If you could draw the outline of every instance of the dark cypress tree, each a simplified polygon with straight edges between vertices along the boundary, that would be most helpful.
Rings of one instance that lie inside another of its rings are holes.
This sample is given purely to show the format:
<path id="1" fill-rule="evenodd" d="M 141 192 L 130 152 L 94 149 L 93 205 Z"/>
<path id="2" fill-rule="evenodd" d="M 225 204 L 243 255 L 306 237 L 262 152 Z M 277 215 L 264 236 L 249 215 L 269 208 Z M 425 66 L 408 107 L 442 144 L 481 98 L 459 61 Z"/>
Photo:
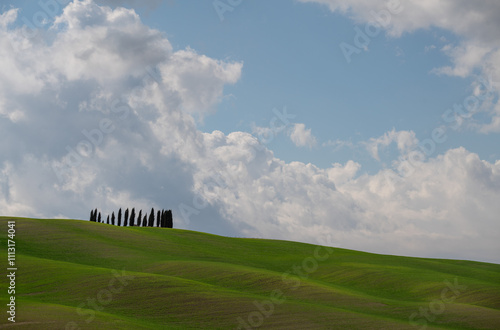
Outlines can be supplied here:
<path id="1" fill-rule="evenodd" d="M 98 212 L 97 207 L 94 211 L 94 221 L 97 221 L 97 214 Z"/>
<path id="2" fill-rule="evenodd" d="M 107 219 L 107 223 L 109 226 L 110 222 L 110 218 L 108 214 Z"/>
<path id="3" fill-rule="evenodd" d="M 160 227 L 161 221 L 161 211 L 159 210 L 157 211 L 156 226 L 159 227 Z"/>
<path id="4" fill-rule="evenodd" d="M 115 216 L 113 211 L 112 213 L 111 220 L 111 224 L 114 225 L 115 225 Z"/>
<path id="5" fill-rule="evenodd" d="M 164 228 L 166 227 L 166 211 L 164 210 L 162 210 L 161 223 L 161 227 Z"/>
<path id="6" fill-rule="evenodd" d="M 142 227 L 146 227 L 147 225 L 147 217 L 148 216 L 144 215 L 142 226 Z"/>
<path id="7" fill-rule="evenodd" d="M 149 220 L 148 225 L 149 227 L 153 227 L 154 219 L 155 221 L 154 217 L 155 218 L 154 208 L 152 208 L 149 216 Z"/>
<path id="8" fill-rule="evenodd" d="M 130 219 L 130 226 L 134 226 L 135 224 L 135 208 L 133 208 L 131 212 Z"/>
<path id="9" fill-rule="evenodd" d="M 91 210 L 90 215 L 89 221 L 93 222 L 93 210 Z"/>
<path id="10" fill-rule="evenodd" d="M 117 225 L 120 226 L 121 226 L 122 211 L 120 207 L 118 214 Z"/>
<path id="11" fill-rule="evenodd" d="M 169 210 L 167 212 L 167 224 L 166 222 L 167 228 L 173 228 L 173 221 L 172 212 L 173 211 Z"/>
<path id="12" fill-rule="evenodd" d="M 124 227 L 127 227 L 128 226 L 129 210 L 128 208 L 127 208 L 124 214 Z"/>
<path id="13" fill-rule="evenodd" d="M 142 216 L 142 210 L 140 210 L 138 215 L 138 219 L 137 226 L 141 226 Z"/>
<path id="14" fill-rule="evenodd" d="M 101 212 L 99 212 L 98 215 L 98 222 L 101 222 Z"/>

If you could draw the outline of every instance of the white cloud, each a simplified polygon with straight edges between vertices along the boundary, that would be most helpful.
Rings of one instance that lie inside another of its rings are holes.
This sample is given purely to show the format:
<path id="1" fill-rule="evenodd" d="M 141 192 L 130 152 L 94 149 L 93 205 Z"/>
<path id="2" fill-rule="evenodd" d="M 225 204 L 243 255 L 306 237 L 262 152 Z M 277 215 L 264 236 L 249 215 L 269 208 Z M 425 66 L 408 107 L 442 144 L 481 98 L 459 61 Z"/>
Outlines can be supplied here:
<path id="1" fill-rule="evenodd" d="M 392 130 L 385 133 L 381 136 L 377 138 L 372 138 L 366 143 L 366 147 L 369 152 L 373 158 L 380 161 L 379 152 L 380 146 L 385 147 L 389 146 L 391 143 L 395 142 L 400 153 L 403 155 L 407 154 L 410 151 L 418 144 L 418 140 L 415 135 L 414 131 L 397 131 L 393 128 Z"/>
<path id="2" fill-rule="evenodd" d="M 345 183 L 353 179 L 360 169 L 361 165 L 351 160 L 350 160 L 344 165 L 337 163 L 332 164 L 332 167 L 326 170 L 328 178 L 333 181 L 336 185 L 340 185 Z"/>
<path id="3" fill-rule="evenodd" d="M 170 56 L 174 56 L 170 43 L 162 36 L 160 31 L 151 29 L 142 24 L 138 15 L 132 10 L 122 8 L 112 9 L 108 7 L 101 7 L 88 0 L 75 2 L 65 8 L 63 14 L 55 19 L 54 27 L 61 31 L 52 45 L 43 49 L 52 60 L 52 69 L 61 72 L 69 81 L 95 79 L 102 84 L 117 84 L 125 75 L 131 77 L 142 77 L 148 65 L 165 62 Z"/>
<path id="4" fill-rule="evenodd" d="M 451 58 L 453 65 L 434 69 L 433 72 L 440 74 L 444 74 L 453 76 L 466 77 L 472 74 L 476 68 L 480 65 L 485 56 L 491 51 L 490 47 L 484 46 L 479 46 L 472 44 L 463 44 L 459 46 L 455 46 L 448 44 L 442 48 L 442 51 Z"/>
<path id="5" fill-rule="evenodd" d="M 462 148 L 451 150 L 443 155 L 418 164 L 411 176 L 402 177 L 392 170 L 385 170 L 373 175 L 364 174 L 355 179 L 361 165 L 351 161 L 344 165 L 334 164 L 330 169 L 319 169 L 313 165 L 296 162 L 285 163 L 273 157 L 268 150 L 257 151 L 257 141 L 247 134 L 224 136 L 221 132 L 207 135 L 210 139 L 216 139 L 218 145 L 209 161 L 204 161 L 205 171 L 197 174 L 198 190 L 212 205 L 217 205 L 224 216 L 241 232 L 247 236 L 277 238 L 314 242 L 325 234 L 329 234 L 338 246 L 377 252 L 402 254 L 476 259 L 498 261 L 495 251 L 500 247 L 497 237 L 500 231 L 497 215 L 500 209 L 494 202 L 500 195 L 500 160 L 493 164 L 480 160 L 478 156 Z M 212 177 L 212 173 L 220 173 L 219 183 Z M 246 143 L 235 143 L 235 138 Z"/>
<path id="6" fill-rule="evenodd" d="M 290 138 L 295 145 L 299 147 L 306 147 L 306 146 L 310 148 L 315 147 L 317 143 L 316 138 L 312 135 L 311 130 L 312 129 L 307 129 L 305 128 L 305 124 L 301 123 L 295 123 L 290 132 Z"/>
<path id="7" fill-rule="evenodd" d="M 106 212 L 127 206 L 173 208 L 176 226 L 224 234 L 318 242 L 327 234 L 339 246 L 377 252 L 439 257 L 454 257 L 498 261 L 499 235 L 500 161 L 492 164 L 463 149 L 450 150 L 446 154 L 420 162 L 411 176 L 401 177 L 389 169 L 373 175 L 359 174 L 360 165 L 352 161 L 325 169 L 299 162 L 286 163 L 278 158 L 252 135 L 243 132 L 223 133 L 219 131 L 204 134 L 196 129 L 193 113 L 203 113 L 220 100 L 224 85 L 235 83 L 240 76 L 241 64 L 208 58 L 189 49 L 174 52 L 164 35 L 143 25 L 135 12 L 118 8 L 113 10 L 85 1 L 70 4 L 56 21 L 65 24 L 54 28 L 50 40 L 24 38 L 18 29 L 0 24 L 1 43 L 0 82 L 0 128 L 3 138 L 0 142 L 0 210 L 9 215 L 47 217 L 86 217 L 91 208 L 98 207 Z M 403 153 L 416 142 L 413 133 L 394 130 L 371 142 L 379 147 L 395 142 Z M 314 138 L 304 124 L 294 126 L 295 139 L 305 146 L 315 146 Z M 27 46 L 21 55 L 9 46 L 8 40 Z M 98 53 L 103 62 L 93 58 Z"/>
<path id="8" fill-rule="evenodd" d="M 4 29 L 9 25 L 15 22 L 15 21 L 17 17 L 18 9 L 11 9 L 1 14 L 0 15 L 0 27 Z"/>
<path id="9" fill-rule="evenodd" d="M 239 81 L 243 63 L 228 63 L 215 60 L 203 55 L 199 55 L 191 49 L 189 49 L 176 52 L 160 69 L 162 74 L 163 80 L 167 84 L 180 95 L 185 110 L 189 112 L 203 113 L 222 98 L 222 89 L 224 84 L 229 83 L 233 84 Z"/>
<path id="10" fill-rule="evenodd" d="M 448 30 L 471 39 L 477 39 L 484 43 L 499 42 L 500 38 L 496 32 L 500 29 L 498 18 L 500 11 L 500 4 L 494 0 L 486 0 L 479 3 L 465 0 L 452 0 L 430 1 L 406 0 L 408 1 L 393 0 L 389 1 L 379 0 L 372 1 L 366 0 L 299 0 L 301 2 L 319 3 L 328 6 L 331 11 L 336 11 L 348 15 L 357 22 L 361 23 L 385 19 L 388 23 L 386 27 L 389 33 L 394 36 L 399 36 L 403 33 L 428 28 L 433 26 Z M 389 17 L 382 16 L 388 13 Z"/>
<path id="11" fill-rule="evenodd" d="M 499 209 L 498 205 L 491 204 L 500 195 L 500 160 L 493 164 L 480 160 L 478 156 L 461 148 L 450 150 L 443 155 L 420 164 L 411 176 L 405 177 L 396 176 L 392 170 L 383 171 L 373 176 L 365 175 L 337 187 L 339 191 L 351 195 L 365 212 L 367 222 L 359 224 L 368 230 L 362 244 L 370 244 L 366 242 L 372 240 L 378 235 L 386 236 L 386 246 L 380 242 L 379 248 L 390 254 L 391 247 L 415 249 L 422 251 L 437 251 L 455 258 L 483 253 L 490 254 L 490 260 L 498 260 L 487 251 L 499 250 L 500 244 L 492 239 L 500 231 L 500 225 L 496 219 Z"/>
<path id="12" fill-rule="evenodd" d="M 267 127 L 259 126 L 255 125 L 255 123 L 252 123 L 251 128 L 254 135 L 261 137 L 264 139 L 269 139 L 274 136 L 275 132 L 276 134 L 276 129 L 274 129 L 268 126 Z"/>

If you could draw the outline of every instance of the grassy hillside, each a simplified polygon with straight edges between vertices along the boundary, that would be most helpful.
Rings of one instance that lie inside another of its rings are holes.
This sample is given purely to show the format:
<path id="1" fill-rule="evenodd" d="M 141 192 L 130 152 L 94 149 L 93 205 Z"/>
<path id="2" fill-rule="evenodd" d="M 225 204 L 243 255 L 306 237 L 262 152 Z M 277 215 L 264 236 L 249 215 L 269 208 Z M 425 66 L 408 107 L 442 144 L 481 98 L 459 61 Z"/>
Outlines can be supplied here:
<path id="1" fill-rule="evenodd" d="M 230 238 L 185 230 L 130 227 L 126 228 L 85 221 L 25 219 L 16 218 L 17 279 L 16 290 L 17 315 L 15 324 L 8 324 L 4 309 L 0 325 L 12 329 L 193 329 L 199 328 L 228 329 L 253 327 L 287 329 L 421 329 L 425 326 L 430 329 L 500 329 L 500 265 L 467 261 L 427 259 L 380 255 L 285 241 L 254 239 Z M 7 218 L 0 218 L 0 236 L 4 265 L 0 270 L 0 289 L 3 307 L 7 302 L 6 260 L 7 256 Z"/>

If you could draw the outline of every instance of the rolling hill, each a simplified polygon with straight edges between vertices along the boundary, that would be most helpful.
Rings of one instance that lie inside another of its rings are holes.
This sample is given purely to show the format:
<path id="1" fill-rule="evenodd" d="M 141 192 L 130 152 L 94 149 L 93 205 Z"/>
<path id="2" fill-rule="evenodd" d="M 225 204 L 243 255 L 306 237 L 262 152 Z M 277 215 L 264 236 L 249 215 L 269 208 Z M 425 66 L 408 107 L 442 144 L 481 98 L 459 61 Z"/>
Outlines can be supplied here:
<path id="1" fill-rule="evenodd" d="M 175 229 L 128 227 L 117 227 L 88 221 L 14 218 L 1 217 L 1 248 L 5 265 L 7 260 L 7 220 L 16 220 L 16 323 L 8 322 L 4 307 L 0 328 L 12 329 L 249 329 L 255 327 L 281 329 L 500 329 L 500 265 L 469 261 L 416 258 L 374 254 L 287 241 L 223 237 L 199 232 Z M 6 266 L 0 268 L 2 307 L 9 301 Z"/>

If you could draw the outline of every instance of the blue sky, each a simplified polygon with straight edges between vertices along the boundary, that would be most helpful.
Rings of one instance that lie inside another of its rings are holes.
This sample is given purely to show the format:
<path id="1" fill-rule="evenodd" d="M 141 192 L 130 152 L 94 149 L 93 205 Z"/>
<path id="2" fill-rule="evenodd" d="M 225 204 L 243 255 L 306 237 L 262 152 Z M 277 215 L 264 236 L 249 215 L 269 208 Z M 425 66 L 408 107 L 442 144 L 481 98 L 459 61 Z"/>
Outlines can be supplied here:
<path id="1" fill-rule="evenodd" d="M 425 138 L 439 124 L 442 113 L 471 94 L 471 79 L 433 74 L 431 70 L 449 64 L 449 59 L 437 49 L 445 44 L 440 38 L 445 38 L 447 43 L 458 41 L 458 37 L 440 29 L 430 29 L 407 34 L 400 38 L 389 37 L 381 33 L 370 42 L 369 51 L 353 55 L 351 63 L 347 63 L 339 46 L 343 41 L 353 44 L 355 26 L 363 26 L 322 6 L 285 1 L 248 1 L 223 14 L 224 21 L 220 21 L 212 1 L 164 2 L 155 12 L 145 11 L 144 21 L 166 32 L 174 47 L 180 49 L 190 47 L 199 52 L 215 58 L 243 61 L 244 68 L 241 80 L 236 84 L 226 88 L 226 99 L 217 106 L 217 112 L 200 123 L 200 129 L 208 132 L 220 130 L 227 134 L 236 130 L 252 132 L 250 124 L 265 126 L 272 116 L 271 109 L 285 107 L 307 126 L 318 139 L 318 146 L 312 150 L 297 148 L 285 136 L 272 142 L 272 149 L 278 157 L 288 161 L 310 162 L 322 167 L 330 166 L 332 162 L 345 162 L 350 159 L 362 161 L 368 172 L 376 171 L 379 166 L 360 150 L 335 150 L 321 146 L 325 141 L 338 139 L 357 143 L 382 134 L 389 130 L 413 130 L 418 137 Z M 470 148 L 489 161 L 499 158 L 495 143 L 490 136 L 475 134 L 473 139 L 454 136 L 437 152 L 460 146 Z M 438 47 L 426 52 L 429 46 Z"/>
<path id="2" fill-rule="evenodd" d="M 390 14 L 388 2 L 352 0 L 200 1 L 142 1 L 126 0 L 74 1 L 3 1 L 1 21 L 4 65 L 0 81 L 0 127 L 12 142 L 0 144 L 0 206 L 10 215 L 80 218 L 95 206 L 106 212 L 122 206 L 173 208 L 177 227 L 236 236 L 279 238 L 315 243 L 328 241 L 337 246 L 390 254 L 395 248 L 408 255 L 497 261 L 498 203 L 491 203 L 500 196 L 500 107 L 498 103 L 500 40 L 494 32 L 500 20 L 500 7 L 494 0 L 475 4 L 459 1 L 392 1 L 401 10 Z M 374 21 L 372 12 L 389 13 L 390 21 L 369 39 L 369 44 L 347 59 L 340 45 L 356 45 L 356 35 Z M 102 120 L 111 120 L 118 127 L 94 144 L 88 153 L 78 149 L 79 142 L 93 142 L 82 131 L 99 130 Z M 281 126 L 278 113 L 285 111 L 291 116 L 283 129 L 273 131 L 273 123 Z M 22 26 L 36 23 L 37 18 L 48 18 L 31 36 Z M 128 109 L 122 117 L 113 117 L 115 100 Z M 453 106 L 477 100 L 473 113 Z M 214 6 L 222 3 L 230 9 L 221 14 Z M 38 188 L 30 191 L 26 177 L 36 182 Z M 465 251 L 463 241 L 478 247 Z M 156 80 L 146 79 L 153 68 Z M 40 140 L 33 132 L 44 132 Z"/>

